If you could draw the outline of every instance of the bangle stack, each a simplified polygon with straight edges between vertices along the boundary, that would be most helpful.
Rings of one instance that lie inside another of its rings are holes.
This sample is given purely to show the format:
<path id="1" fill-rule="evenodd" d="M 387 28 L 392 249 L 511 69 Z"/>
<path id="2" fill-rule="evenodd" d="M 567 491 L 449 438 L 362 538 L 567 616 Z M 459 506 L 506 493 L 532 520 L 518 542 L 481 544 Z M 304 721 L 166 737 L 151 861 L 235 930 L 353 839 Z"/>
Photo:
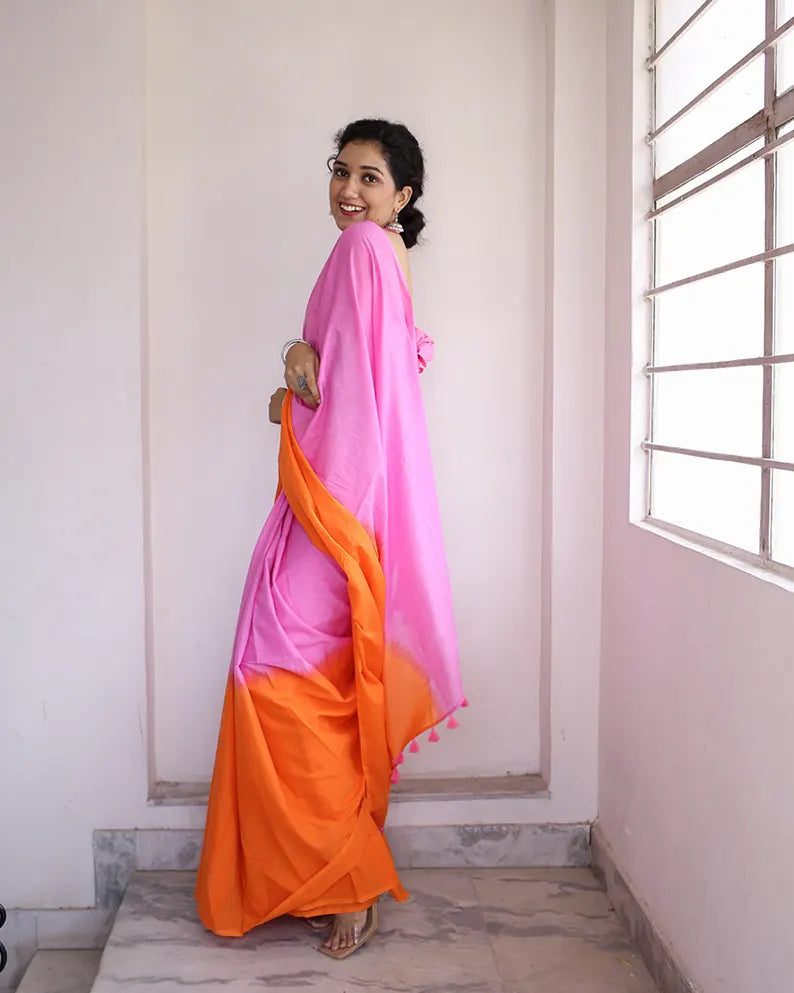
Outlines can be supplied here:
<path id="1" fill-rule="evenodd" d="M 296 344 L 303 343 L 303 339 L 291 339 L 285 343 L 282 349 L 281 356 L 282 363 L 286 366 L 286 360 L 287 354 L 289 350 L 292 346 Z"/>

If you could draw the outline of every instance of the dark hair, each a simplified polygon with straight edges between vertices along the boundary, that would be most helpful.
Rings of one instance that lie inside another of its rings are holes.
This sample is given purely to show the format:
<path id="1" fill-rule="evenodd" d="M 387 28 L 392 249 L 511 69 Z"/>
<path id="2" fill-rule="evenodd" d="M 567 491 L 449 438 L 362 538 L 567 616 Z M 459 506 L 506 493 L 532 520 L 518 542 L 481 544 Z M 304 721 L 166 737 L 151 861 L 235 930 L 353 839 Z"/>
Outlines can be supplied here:
<path id="1" fill-rule="evenodd" d="M 425 217 L 415 202 L 423 195 L 424 171 L 424 161 L 422 151 L 415 136 L 402 124 L 379 119 L 362 119 L 350 123 L 335 135 L 336 155 L 350 142 L 371 142 L 379 144 L 398 190 L 409 185 L 412 189 L 411 199 L 400 211 L 399 220 L 404 229 L 402 237 L 408 249 L 417 243 L 419 234 L 425 226 Z"/>

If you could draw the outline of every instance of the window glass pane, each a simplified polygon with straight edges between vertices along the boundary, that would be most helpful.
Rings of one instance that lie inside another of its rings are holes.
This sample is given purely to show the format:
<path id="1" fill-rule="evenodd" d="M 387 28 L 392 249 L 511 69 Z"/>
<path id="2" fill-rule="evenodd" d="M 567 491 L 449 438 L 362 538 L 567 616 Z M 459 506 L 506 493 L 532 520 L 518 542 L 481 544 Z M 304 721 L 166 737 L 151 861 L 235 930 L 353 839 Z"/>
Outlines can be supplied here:
<path id="1" fill-rule="evenodd" d="M 785 461 L 794 463 L 794 364 L 782 364 L 774 367 L 774 419 L 773 452 L 774 458 Z"/>
<path id="2" fill-rule="evenodd" d="M 794 32 L 790 32 L 778 43 L 777 52 L 777 93 L 783 93 L 794 84 Z M 778 26 L 782 26 L 787 20 L 794 16 L 794 0 L 777 0 L 777 20 Z"/>
<path id="3" fill-rule="evenodd" d="M 652 452 L 652 497 L 651 516 L 755 553 L 759 552 L 761 470 L 756 467 L 659 452 Z"/>
<path id="4" fill-rule="evenodd" d="M 659 137 L 655 143 L 655 175 L 660 176 L 725 134 L 734 127 L 748 119 L 763 108 L 764 76 L 763 58 L 757 58 L 728 82 L 704 100 L 695 108 Z M 663 119 L 657 116 L 658 124 L 663 123 Z"/>
<path id="5" fill-rule="evenodd" d="M 664 196 L 657 199 L 656 206 L 660 207 L 723 172 L 730 167 L 763 147 L 764 139 L 758 138 L 710 169 L 701 173 L 687 183 L 683 184 Z"/>
<path id="6" fill-rule="evenodd" d="M 790 32 L 778 42 L 778 55 L 777 70 L 778 93 L 783 93 L 794 84 L 794 32 Z"/>
<path id="7" fill-rule="evenodd" d="M 660 59 L 656 68 L 657 106 L 656 124 L 661 124 L 740 60 L 763 40 L 765 33 L 765 5 L 763 0 L 717 0 Z M 660 2 L 659 7 L 664 9 L 665 3 Z"/>
<path id="8" fill-rule="evenodd" d="M 773 470 L 772 491 L 773 504 L 772 513 L 772 541 L 771 556 L 776 561 L 794 567 L 794 472 L 779 470 Z"/>
<path id="9" fill-rule="evenodd" d="M 656 0 L 655 8 L 656 26 L 656 40 L 657 48 L 661 47 L 686 21 L 697 9 L 704 0 Z"/>
<path id="10" fill-rule="evenodd" d="M 758 160 L 656 218 L 656 285 L 660 285 L 762 252 L 764 248 L 764 168 L 762 160 Z"/>
<path id="11" fill-rule="evenodd" d="M 655 300 L 654 364 L 668 365 L 681 363 L 726 360 L 763 355 L 764 307 L 764 273 L 762 264 L 755 264 L 703 280 L 660 294 Z"/>
<path id="12" fill-rule="evenodd" d="M 775 262 L 776 278 L 776 308 L 775 351 L 779 354 L 794 354 L 794 255 L 790 254 L 779 258 Z"/>
<path id="13" fill-rule="evenodd" d="M 794 138 L 776 153 L 777 162 L 776 183 L 777 213 L 777 228 L 776 241 L 778 246 L 794 243 Z"/>
<path id="14" fill-rule="evenodd" d="M 653 441 L 663 444 L 715 452 L 754 457 L 761 456 L 763 375 L 761 367 L 663 373 L 655 375 Z"/>

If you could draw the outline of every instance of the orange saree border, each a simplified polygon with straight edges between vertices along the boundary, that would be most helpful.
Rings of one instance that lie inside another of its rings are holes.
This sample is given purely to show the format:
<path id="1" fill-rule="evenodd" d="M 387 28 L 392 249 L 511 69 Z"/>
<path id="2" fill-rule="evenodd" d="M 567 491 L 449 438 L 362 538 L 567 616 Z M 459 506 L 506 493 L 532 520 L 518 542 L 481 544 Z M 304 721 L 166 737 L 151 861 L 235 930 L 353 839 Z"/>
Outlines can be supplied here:
<path id="1" fill-rule="evenodd" d="M 383 827 L 387 813 L 393 760 L 389 753 L 386 733 L 384 683 L 385 636 L 384 631 L 385 597 L 385 579 L 374 540 L 353 514 L 329 493 L 305 457 L 295 437 L 292 421 L 292 394 L 288 393 L 283 403 L 281 442 L 279 454 L 280 484 L 295 516 L 315 546 L 333 558 L 346 575 L 352 620 L 353 654 L 362 762 L 369 809 L 378 827 Z"/>

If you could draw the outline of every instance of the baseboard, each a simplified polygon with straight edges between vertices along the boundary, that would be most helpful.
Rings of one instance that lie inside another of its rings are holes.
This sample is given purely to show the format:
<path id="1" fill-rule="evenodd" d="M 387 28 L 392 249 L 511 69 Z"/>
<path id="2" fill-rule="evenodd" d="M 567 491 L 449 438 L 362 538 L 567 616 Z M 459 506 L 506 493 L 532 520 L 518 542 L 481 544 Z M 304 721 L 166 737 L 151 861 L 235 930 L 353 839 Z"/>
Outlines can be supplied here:
<path id="1" fill-rule="evenodd" d="M 566 866 L 588 866 L 590 862 L 590 825 L 585 823 L 570 824 L 441 826 L 399 826 L 387 828 L 386 834 L 398 868 L 432 868 Z M 94 852 L 97 906 L 115 909 L 119 905 L 130 876 L 136 870 L 194 870 L 198 867 L 203 837 L 203 830 L 176 829 L 94 831 Z"/>
<path id="2" fill-rule="evenodd" d="M 618 913 L 659 989 L 659 993 L 702 993 L 702 989 L 688 979 L 672 952 L 668 942 L 653 923 L 648 913 L 636 896 L 617 865 L 612 851 L 604 837 L 600 826 L 597 822 L 593 827 L 591 838 L 592 868 L 606 890 L 608 897 Z"/>

